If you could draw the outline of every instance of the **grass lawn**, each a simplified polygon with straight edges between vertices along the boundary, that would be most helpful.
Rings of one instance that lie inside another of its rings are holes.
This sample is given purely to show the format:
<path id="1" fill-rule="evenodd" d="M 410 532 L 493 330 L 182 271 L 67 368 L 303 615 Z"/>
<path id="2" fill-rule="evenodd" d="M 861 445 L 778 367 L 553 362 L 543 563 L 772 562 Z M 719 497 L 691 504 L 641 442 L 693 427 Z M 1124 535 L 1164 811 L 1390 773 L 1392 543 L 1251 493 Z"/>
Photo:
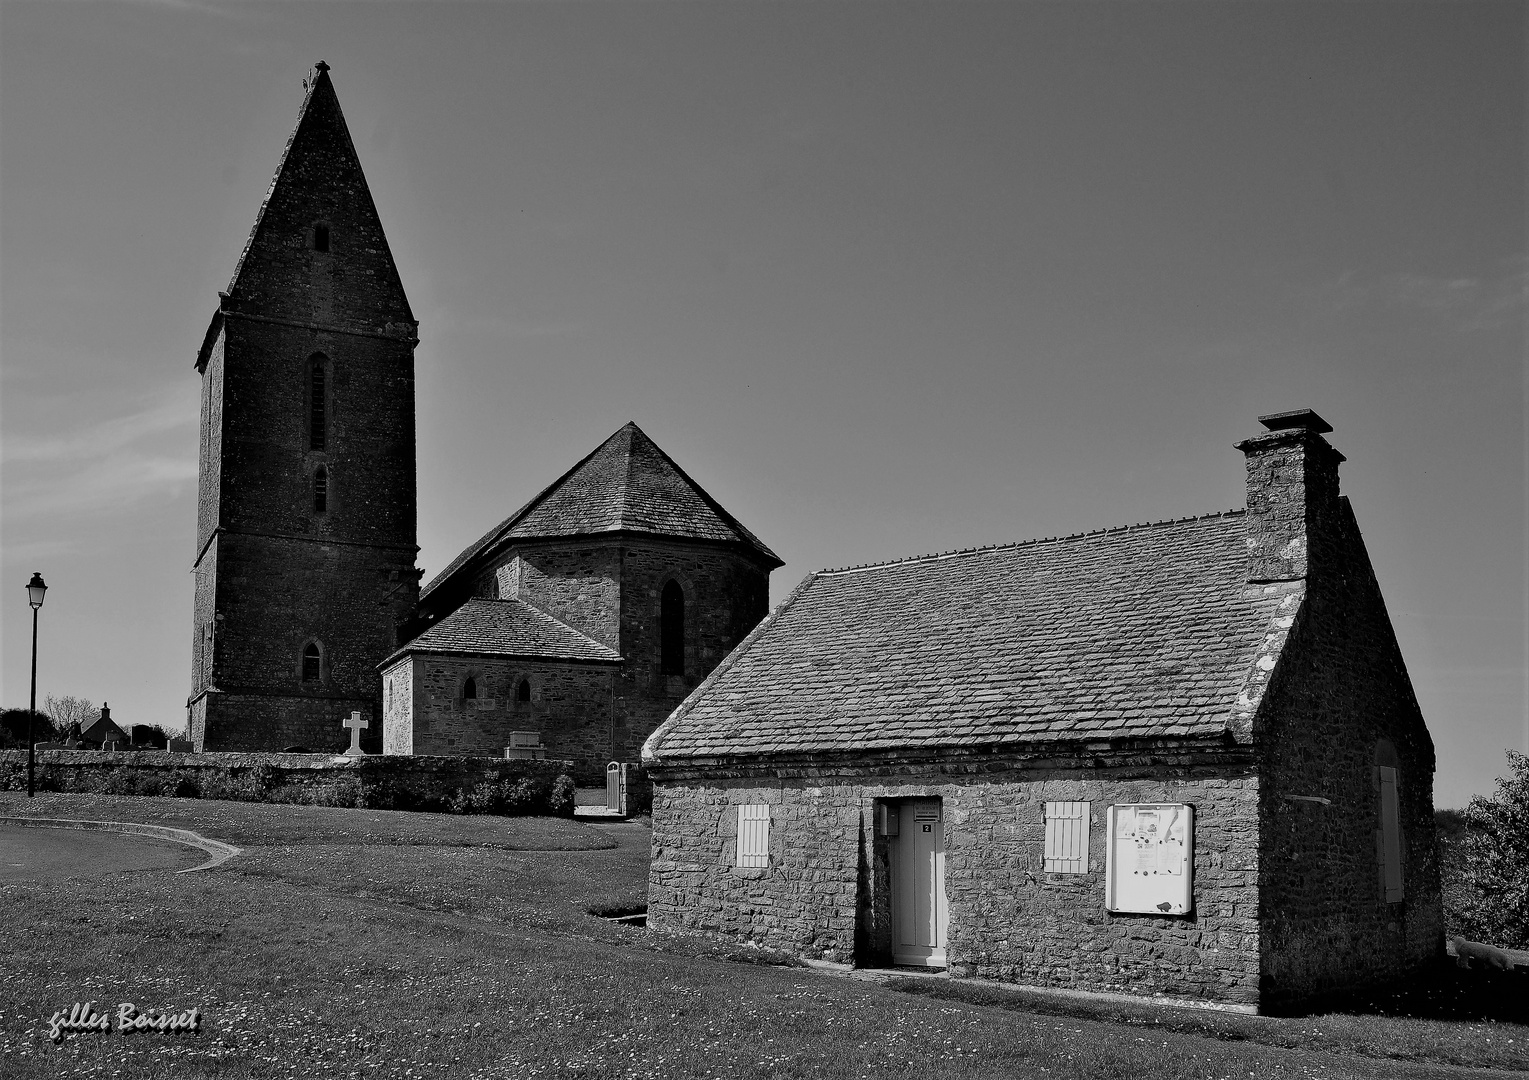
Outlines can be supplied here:
<path id="1" fill-rule="evenodd" d="M 136 1077 L 1084 1077 L 1089 1078 L 1454 1077 L 1529 1068 L 1529 1026 L 1340 1016 L 1283 1020 L 1132 1006 L 1068 1005 L 945 980 L 895 979 L 894 985 L 742 960 L 761 959 L 750 951 L 618 926 L 586 914 L 590 907 L 620 908 L 642 901 L 649 835 L 637 824 L 598 826 L 548 819 L 496 819 L 162 799 L 48 795 L 32 801 L 37 815 L 169 823 L 244 847 L 246 854 L 209 871 L 180 875 L 151 871 L 0 887 L 0 1075 Z M 70 1034 L 57 1046 L 43 1032 L 50 1014 L 85 999 L 172 1012 L 199 1006 L 206 1018 L 202 1034 Z M 26 798 L 3 793 L 0 813 L 21 813 Z"/>

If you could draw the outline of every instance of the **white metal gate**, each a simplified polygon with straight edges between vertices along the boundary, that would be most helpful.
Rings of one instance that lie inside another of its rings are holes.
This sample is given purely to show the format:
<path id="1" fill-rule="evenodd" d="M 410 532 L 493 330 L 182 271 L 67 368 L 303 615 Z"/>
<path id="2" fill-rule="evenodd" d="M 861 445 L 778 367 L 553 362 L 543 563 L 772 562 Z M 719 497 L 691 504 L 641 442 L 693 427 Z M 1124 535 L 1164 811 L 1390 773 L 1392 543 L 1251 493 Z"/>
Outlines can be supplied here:
<path id="1" fill-rule="evenodd" d="M 606 808 L 623 816 L 627 815 L 627 763 L 613 761 L 608 764 L 606 775 Z"/>

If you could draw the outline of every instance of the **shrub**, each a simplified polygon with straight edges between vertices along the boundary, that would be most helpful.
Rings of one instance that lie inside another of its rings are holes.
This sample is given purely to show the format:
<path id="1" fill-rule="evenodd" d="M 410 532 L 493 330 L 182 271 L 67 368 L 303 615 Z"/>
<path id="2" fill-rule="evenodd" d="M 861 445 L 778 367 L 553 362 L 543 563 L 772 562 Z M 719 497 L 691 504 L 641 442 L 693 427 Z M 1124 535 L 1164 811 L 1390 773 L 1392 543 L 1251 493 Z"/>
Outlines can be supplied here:
<path id="1" fill-rule="evenodd" d="M 534 814 L 545 808 L 547 787 L 533 779 L 528 777 L 522 777 L 512 782 L 506 781 L 503 787 L 502 806 L 501 813 L 512 816 Z"/>
<path id="2" fill-rule="evenodd" d="M 1452 880 L 1446 884 L 1446 898 L 1454 929 L 1469 939 L 1517 949 L 1529 948 L 1529 755 L 1507 750 L 1510 776 L 1497 779 L 1495 798 L 1473 797 L 1464 814 L 1464 828 L 1458 840 L 1448 839 L 1444 846 L 1445 873 L 1453 869 Z"/>
<path id="3" fill-rule="evenodd" d="M 546 811 L 555 816 L 572 817 L 574 813 L 576 784 L 572 776 L 565 773 L 556 778 L 548 795 Z"/>

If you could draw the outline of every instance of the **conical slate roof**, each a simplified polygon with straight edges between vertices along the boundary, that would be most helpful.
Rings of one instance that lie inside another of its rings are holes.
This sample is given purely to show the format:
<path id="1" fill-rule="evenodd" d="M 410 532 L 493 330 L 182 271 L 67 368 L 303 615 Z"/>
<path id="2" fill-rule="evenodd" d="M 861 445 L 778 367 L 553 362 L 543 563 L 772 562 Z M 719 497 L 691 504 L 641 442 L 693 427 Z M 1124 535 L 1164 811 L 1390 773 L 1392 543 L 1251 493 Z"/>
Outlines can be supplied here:
<path id="1" fill-rule="evenodd" d="M 234 272 L 223 306 L 225 310 L 307 322 L 314 321 L 313 292 L 316 287 L 342 299 L 321 323 L 383 333 L 391 322 L 415 322 L 325 63 L 316 65 L 297 121 Z M 315 281 L 313 230 L 318 223 L 328 228 L 331 254 Z"/>
<path id="2" fill-rule="evenodd" d="M 777 567 L 782 561 L 692 480 L 634 423 L 629 422 L 540 494 L 469 547 L 422 590 L 422 597 L 436 589 L 482 552 L 506 540 L 562 537 L 621 532 L 690 539 L 745 543 Z"/>

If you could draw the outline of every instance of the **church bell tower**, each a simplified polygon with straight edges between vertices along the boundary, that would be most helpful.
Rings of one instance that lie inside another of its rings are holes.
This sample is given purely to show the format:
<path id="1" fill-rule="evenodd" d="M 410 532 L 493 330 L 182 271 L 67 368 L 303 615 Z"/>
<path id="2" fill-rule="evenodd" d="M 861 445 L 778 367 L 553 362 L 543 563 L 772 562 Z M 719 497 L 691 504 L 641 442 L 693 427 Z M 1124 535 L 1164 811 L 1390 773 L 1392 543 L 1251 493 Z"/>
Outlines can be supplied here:
<path id="1" fill-rule="evenodd" d="M 188 703 L 189 735 L 197 750 L 344 749 L 349 738 L 340 721 L 357 710 L 371 720 L 362 747 L 380 750 L 380 663 L 397 646 L 397 629 L 413 612 L 418 592 L 413 359 L 417 328 L 325 64 L 320 60 L 270 188 L 196 359 L 202 382 L 192 690 Z"/>

